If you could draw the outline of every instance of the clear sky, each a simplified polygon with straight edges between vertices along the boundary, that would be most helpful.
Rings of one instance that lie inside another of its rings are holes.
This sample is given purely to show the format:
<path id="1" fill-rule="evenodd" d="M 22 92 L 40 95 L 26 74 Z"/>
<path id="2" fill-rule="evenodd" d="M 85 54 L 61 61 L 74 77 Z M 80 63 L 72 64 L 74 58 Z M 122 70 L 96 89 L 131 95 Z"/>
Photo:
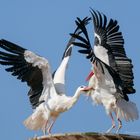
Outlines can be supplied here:
<path id="1" fill-rule="evenodd" d="M 76 17 L 82 18 L 86 16 L 90 16 L 89 7 L 102 12 L 108 16 L 106 17 L 111 17 L 119 21 L 120 29 L 122 31 L 125 41 L 125 47 L 127 55 L 132 59 L 134 65 L 135 87 L 137 91 L 135 94 L 129 96 L 131 100 L 135 102 L 140 111 L 140 88 L 139 83 L 140 73 L 140 48 L 139 44 L 140 22 L 140 7 L 139 9 L 140 1 L 138 0 L 119 0 L 115 1 L 111 0 L 69 0 L 71 1 L 61 0 L 58 1 L 54 0 L 0 0 L 0 38 L 3 38 L 18 44 L 42 56 L 46 57 L 49 61 L 53 71 L 59 66 L 64 49 L 70 37 L 69 34 L 73 32 L 75 28 L 75 22 Z M 27 130 L 22 123 L 32 112 L 32 110 L 27 95 L 29 89 L 26 84 L 19 81 L 9 73 L 5 72 L 4 67 L 0 66 L 0 139 L 24 140 L 35 135 L 35 134 L 40 135 L 43 133 Z M 70 110 L 60 115 L 57 120 L 52 130 L 52 133 L 83 132 L 105 132 L 111 125 L 110 119 L 106 114 L 104 108 L 100 106 L 93 106 L 91 100 L 87 101 L 85 96 L 81 96 L 76 105 Z M 67 91 L 67 95 L 73 95 L 77 86 L 86 84 L 85 79 L 90 69 L 90 63 L 82 55 L 78 54 L 77 49 L 74 47 L 72 57 L 68 68 L 66 85 Z M 128 123 L 123 121 L 123 126 L 120 133 L 124 133 L 136 135 L 140 135 L 140 120 Z"/>

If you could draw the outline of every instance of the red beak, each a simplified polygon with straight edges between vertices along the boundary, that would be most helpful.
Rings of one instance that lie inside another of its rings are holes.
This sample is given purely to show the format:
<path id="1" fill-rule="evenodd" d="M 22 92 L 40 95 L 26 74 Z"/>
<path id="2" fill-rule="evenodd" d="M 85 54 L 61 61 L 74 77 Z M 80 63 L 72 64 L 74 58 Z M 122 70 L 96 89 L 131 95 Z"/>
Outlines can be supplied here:
<path id="1" fill-rule="evenodd" d="M 89 81 L 90 79 L 94 74 L 94 73 L 95 72 L 91 71 L 86 79 L 86 81 Z"/>
<path id="2" fill-rule="evenodd" d="M 94 88 L 92 87 L 87 87 L 89 86 L 85 87 L 82 91 L 87 91 L 94 90 Z"/>

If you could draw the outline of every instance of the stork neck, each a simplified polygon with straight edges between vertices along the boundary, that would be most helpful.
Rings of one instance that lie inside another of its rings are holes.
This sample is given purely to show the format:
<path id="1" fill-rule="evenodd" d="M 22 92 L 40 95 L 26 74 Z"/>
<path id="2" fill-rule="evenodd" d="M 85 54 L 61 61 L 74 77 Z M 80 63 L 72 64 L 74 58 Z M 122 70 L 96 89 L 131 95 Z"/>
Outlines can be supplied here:
<path id="1" fill-rule="evenodd" d="M 73 97 L 72 96 L 72 100 L 73 104 L 75 104 L 79 98 L 82 92 L 78 89 L 77 89 Z"/>
<path id="2" fill-rule="evenodd" d="M 80 90 L 76 90 L 75 95 L 74 93 L 74 97 L 73 95 L 68 102 L 67 107 L 67 109 L 69 109 L 76 103 L 80 96 L 80 92 L 81 94 Z"/>

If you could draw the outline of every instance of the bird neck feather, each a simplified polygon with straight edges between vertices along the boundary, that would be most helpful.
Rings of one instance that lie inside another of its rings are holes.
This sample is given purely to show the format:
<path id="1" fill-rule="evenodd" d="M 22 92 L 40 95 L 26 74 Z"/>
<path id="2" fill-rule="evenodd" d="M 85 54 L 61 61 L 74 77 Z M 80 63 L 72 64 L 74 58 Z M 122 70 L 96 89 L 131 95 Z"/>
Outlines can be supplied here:
<path id="1" fill-rule="evenodd" d="M 76 103 L 80 96 L 82 92 L 78 89 L 80 88 L 78 88 L 75 93 L 71 98 L 71 103 L 72 105 Z"/>

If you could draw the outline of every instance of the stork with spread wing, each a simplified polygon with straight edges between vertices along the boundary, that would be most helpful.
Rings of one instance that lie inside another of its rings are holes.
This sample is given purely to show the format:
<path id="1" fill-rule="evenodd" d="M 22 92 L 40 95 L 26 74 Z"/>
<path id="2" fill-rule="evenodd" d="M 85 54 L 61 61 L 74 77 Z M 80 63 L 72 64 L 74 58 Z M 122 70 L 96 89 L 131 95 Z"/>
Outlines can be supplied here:
<path id="1" fill-rule="evenodd" d="M 2 51 L 0 51 L 0 63 L 1 65 L 5 65 L 7 66 L 6 71 L 12 73 L 12 75 L 18 77 L 16 78 L 22 81 L 22 82 L 26 82 L 30 89 L 28 93 L 29 99 L 31 104 L 34 111 L 31 116 L 28 117 L 24 122 L 25 126 L 29 129 L 34 130 L 43 130 L 44 134 L 46 134 L 46 129 L 48 133 L 51 133 L 51 129 L 56 119 L 60 114 L 61 113 L 70 109 L 76 102 L 81 94 L 84 87 L 80 86 L 76 91 L 74 96 L 70 97 L 65 95 L 65 74 L 66 70 L 72 50 L 72 45 L 71 43 L 76 39 L 72 37 L 69 42 L 64 52 L 61 63 L 57 70 L 53 73 L 53 77 L 52 75 L 50 66 L 48 60 L 22 47 L 6 40 L 2 39 L 0 41 L 0 47 Z M 88 24 L 89 18 L 84 18 L 82 21 L 84 25 Z M 79 34 L 82 32 L 81 31 L 78 27 L 75 31 L 75 34 Z"/>
<path id="2" fill-rule="evenodd" d="M 131 60 L 127 56 L 124 47 L 124 40 L 122 34 L 119 30 L 119 26 L 117 21 L 112 19 L 108 21 L 105 15 L 97 11 L 91 10 L 92 18 L 93 23 L 95 32 L 94 33 L 94 48 L 92 48 L 89 37 L 87 29 L 78 17 L 76 22 L 77 26 L 82 30 L 83 34 L 78 35 L 76 34 L 71 34 L 73 38 L 74 36 L 78 41 L 72 43 L 76 46 L 84 49 L 78 51 L 81 53 L 86 54 L 86 58 L 90 60 L 93 68 L 92 72 L 89 75 L 87 79 L 89 80 L 89 86 L 85 88 L 90 94 L 93 101 L 98 104 L 102 104 L 104 106 L 107 113 L 111 118 L 112 122 L 112 126 L 106 131 L 109 132 L 115 127 L 115 122 L 112 113 L 114 113 L 119 123 L 118 128 L 116 132 L 118 132 L 122 126 L 122 119 L 125 119 L 127 121 L 138 119 L 138 111 L 136 106 L 134 102 L 129 101 L 128 95 L 135 93 L 135 89 L 133 88 L 134 84 L 133 83 L 133 79 L 134 79 L 132 70 L 133 66 Z"/>

